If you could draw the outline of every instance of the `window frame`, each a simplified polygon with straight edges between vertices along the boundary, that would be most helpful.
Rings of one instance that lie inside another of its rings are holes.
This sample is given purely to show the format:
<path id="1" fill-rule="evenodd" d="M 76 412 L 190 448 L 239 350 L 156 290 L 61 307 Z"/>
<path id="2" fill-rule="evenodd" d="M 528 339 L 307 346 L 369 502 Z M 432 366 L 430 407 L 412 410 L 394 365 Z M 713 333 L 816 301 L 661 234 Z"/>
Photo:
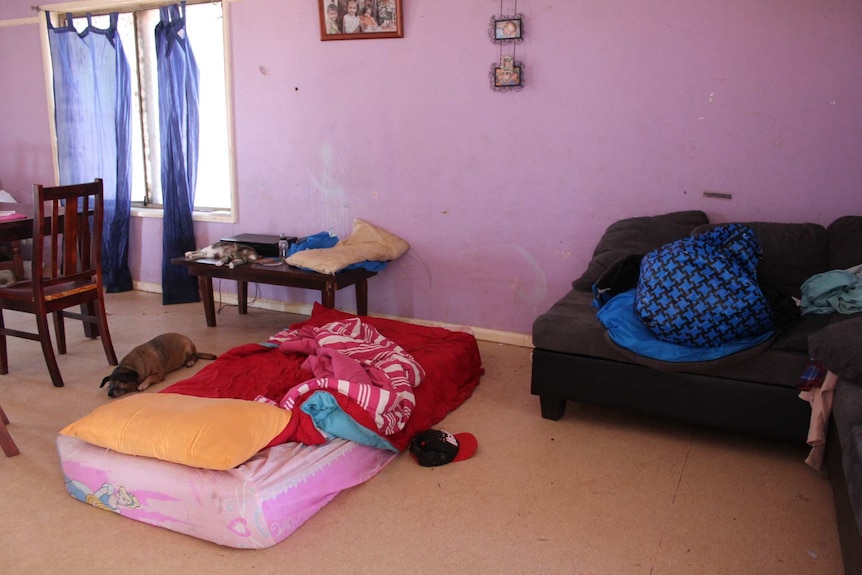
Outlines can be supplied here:
<path id="1" fill-rule="evenodd" d="M 232 63 L 230 58 L 229 5 L 232 0 L 186 0 L 186 5 L 219 2 L 222 7 L 222 28 L 224 42 L 225 110 L 227 132 L 226 137 L 228 150 L 230 209 L 193 210 L 193 220 L 200 221 L 234 223 L 238 221 L 238 199 L 237 195 L 235 149 L 234 140 L 235 134 L 232 87 Z M 53 13 L 70 13 L 76 17 L 90 13 L 94 15 L 104 15 L 113 12 L 129 12 L 153 9 L 176 4 L 177 0 L 78 0 L 71 2 L 39 5 L 39 9 Z M 55 116 L 55 104 L 53 92 L 53 76 L 49 40 L 46 26 L 42 25 L 40 29 L 42 40 L 44 78 L 49 110 L 49 124 L 55 181 L 59 181 L 59 173 L 56 126 L 53 120 Z M 131 217 L 163 219 L 163 206 L 146 206 L 136 201 L 131 207 Z"/>

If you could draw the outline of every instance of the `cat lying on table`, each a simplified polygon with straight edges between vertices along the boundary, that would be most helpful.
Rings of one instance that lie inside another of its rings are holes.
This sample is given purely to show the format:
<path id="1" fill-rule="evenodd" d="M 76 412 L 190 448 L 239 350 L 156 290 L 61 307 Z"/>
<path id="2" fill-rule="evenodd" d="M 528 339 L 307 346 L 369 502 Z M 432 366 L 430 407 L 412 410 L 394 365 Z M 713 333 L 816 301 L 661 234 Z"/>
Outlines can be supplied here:
<path id="1" fill-rule="evenodd" d="M 185 253 L 186 259 L 199 259 L 208 258 L 218 260 L 215 265 L 220 266 L 227 265 L 231 269 L 241 265 L 257 261 L 258 256 L 255 250 L 249 246 L 232 242 L 222 242 L 220 241 L 196 251 L 190 251 Z"/>

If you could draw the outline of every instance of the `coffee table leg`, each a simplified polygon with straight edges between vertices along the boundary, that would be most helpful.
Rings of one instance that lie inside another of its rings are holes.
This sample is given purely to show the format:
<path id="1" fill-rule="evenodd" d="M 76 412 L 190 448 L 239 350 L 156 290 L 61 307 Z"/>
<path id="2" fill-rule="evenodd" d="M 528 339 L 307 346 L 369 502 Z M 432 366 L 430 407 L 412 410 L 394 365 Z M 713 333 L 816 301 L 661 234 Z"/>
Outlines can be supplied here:
<path id="1" fill-rule="evenodd" d="M 357 315 L 367 315 L 368 311 L 367 306 L 367 302 L 368 288 L 366 279 L 363 279 L 355 284 L 356 299 L 357 307 Z"/>
<path id="2" fill-rule="evenodd" d="M 237 281 L 238 293 L 238 314 L 247 314 L 248 288 L 248 282 L 239 280 Z"/>
<path id="3" fill-rule="evenodd" d="M 335 281 L 327 280 L 322 290 L 322 305 L 327 308 L 335 308 L 335 290 L 336 292 Z"/>
<path id="4" fill-rule="evenodd" d="M 207 325 L 210 327 L 216 327 L 216 322 L 213 292 L 213 286 L 212 277 L 208 276 L 199 276 L 200 291 L 203 302 Z"/>

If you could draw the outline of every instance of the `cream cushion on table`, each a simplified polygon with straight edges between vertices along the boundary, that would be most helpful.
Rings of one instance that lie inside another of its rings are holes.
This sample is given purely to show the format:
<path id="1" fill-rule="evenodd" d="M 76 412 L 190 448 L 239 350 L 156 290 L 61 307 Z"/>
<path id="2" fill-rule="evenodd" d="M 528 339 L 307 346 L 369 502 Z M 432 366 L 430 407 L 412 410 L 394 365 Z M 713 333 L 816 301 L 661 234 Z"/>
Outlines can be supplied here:
<path id="1" fill-rule="evenodd" d="M 299 251 L 284 260 L 290 265 L 308 269 L 324 274 L 334 274 L 352 264 L 368 261 L 390 261 L 396 259 L 405 253 L 411 247 L 405 240 L 381 228 L 360 219 L 355 219 L 353 231 L 350 236 L 340 241 L 334 246 L 330 248 L 311 249 Z"/>

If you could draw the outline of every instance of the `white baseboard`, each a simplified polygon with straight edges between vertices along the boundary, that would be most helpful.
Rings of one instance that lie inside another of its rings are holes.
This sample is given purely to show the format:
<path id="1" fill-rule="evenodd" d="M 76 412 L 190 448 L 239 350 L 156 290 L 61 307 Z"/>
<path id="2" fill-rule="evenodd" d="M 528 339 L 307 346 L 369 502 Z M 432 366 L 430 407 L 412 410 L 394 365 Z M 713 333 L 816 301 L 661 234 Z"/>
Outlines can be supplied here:
<path id="1" fill-rule="evenodd" d="M 379 317 L 427 326 L 448 328 L 467 327 L 472 330 L 477 340 L 529 348 L 533 347 L 531 335 L 470 326 L 458 326 L 454 324 L 448 323 L 386 315 L 379 315 Z M 249 307 L 302 315 L 311 315 L 312 304 L 299 304 L 259 298 L 248 302 Z M 134 290 L 156 293 L 161 293 L 161 285 L 143 282 L 133 282 Z M 238 305 L 236 294 L 230 293 L 214 294 L 217 303 L 232 305 Z"/>

